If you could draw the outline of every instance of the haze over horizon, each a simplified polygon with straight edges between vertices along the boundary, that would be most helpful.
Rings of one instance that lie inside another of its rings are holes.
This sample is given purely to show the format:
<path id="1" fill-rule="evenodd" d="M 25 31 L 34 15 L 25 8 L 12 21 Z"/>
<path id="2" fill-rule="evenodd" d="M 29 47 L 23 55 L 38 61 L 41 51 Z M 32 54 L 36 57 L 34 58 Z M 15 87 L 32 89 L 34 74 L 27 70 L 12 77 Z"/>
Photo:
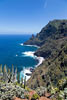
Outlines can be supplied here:
<path id="1" fill-rule="evenodd" d="M 12 34 L 19 34 L 19 33 L 21 34 L 26 33 L 24 34 L 28 33 L 30 34 L 34 33 L 38 33 L 41 29 L 43 27 L 51 20 L 58 19 L 67 19 L 67 1 L 65 0 L 0 0 L 0 34 L 7 34 L 5 33 Z"/>

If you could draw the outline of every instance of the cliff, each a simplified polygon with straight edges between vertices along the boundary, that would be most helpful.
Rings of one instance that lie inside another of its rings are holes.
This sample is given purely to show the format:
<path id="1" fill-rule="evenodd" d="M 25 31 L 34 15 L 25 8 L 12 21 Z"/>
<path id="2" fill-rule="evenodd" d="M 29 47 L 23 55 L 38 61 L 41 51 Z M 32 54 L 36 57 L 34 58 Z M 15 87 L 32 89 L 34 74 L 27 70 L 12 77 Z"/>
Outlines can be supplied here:
<path id="1" fill-rule="evenodd" d="M 57 40 L 59 38 L 63 38 L 61 37 L 67 36 L 67 20 L 52 20 L 54 21 L 50 21 L 46 26 L 42 28 L 42 29 L 39 33 L 38 32 L 36 36 L 32 35 L 32 37 L 30 38 L 31 39 L 27 41 L 23 44 L 29 45 L 27 44 L 31 45 L 35 45 L 42 46 L 44 44 L 46 44 L 44 43 L 50 39 Z"/>
<path id="2" fill-rule="evenodd" d="M 40 66 L 36 68 L 31 77 L 28 81 L 27 84 L 29 87 L 34 88 L 34 89 L 38 87 L 43 86 L 49 87 L 52 82 L 53 87 L 54 86 L 58 86 L 58 81 L 64 77 L 67 77 L 67 20 L 55 20 L 51 21 L 42 29 L 40 33 L 39 32 L 36 36 L 32 36 L 28 41 L 24 43 L 25 45 L 29 44 L 30 45 L 37 45 L 41 47 L 35 52 L 35 55 L 44 57 L 45 59 L 45 60 Z"/>

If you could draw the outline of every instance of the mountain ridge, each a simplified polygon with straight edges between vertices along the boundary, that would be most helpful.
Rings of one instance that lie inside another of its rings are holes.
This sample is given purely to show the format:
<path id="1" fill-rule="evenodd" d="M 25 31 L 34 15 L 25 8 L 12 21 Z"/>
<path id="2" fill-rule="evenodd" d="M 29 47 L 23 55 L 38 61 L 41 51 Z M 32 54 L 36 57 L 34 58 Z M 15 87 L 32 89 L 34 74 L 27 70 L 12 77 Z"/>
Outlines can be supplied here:
<path id="1" fill-rule="evenodd" d="M 58 81 L 64 77 L 67 77 L 67 20 L 52 20 L 54 21 L 50 21 L 36 36 L 32 35 L 32 37 L 28 41 L 23 44 L 27 45 L 28 44 L 33 45 L 37 45 L 41 47 L 35 52 L 35 55 L 44 57 L 45 60 L 39 67 L 35 68 L 35 70 L 32 74 L 31 78 L 28 80 L 27 85 L 31 88 L 36 89 L 38 87 L 43 86 L 48 87 L 48 84 L 52 83 L 54 87 L 55 86 L 59 86 L 57 85 L 58 83 Z M 50 79 L 51 81 L 51 82 L 49 81 Z"/>
<path id="2" fill-rule="evenodd" d="M 58 30 L 61 34 L 61 36 L 59 36 L 60 38 L 64 35 L 67 35 L 66 33 L 67 31 L 67 20 L 52 20 L 54 21 L 50 21 L 46 26 L 42 28 L 42 29 L 39 33 L 38 32 L 36 36 L 32 35 L 32 36 L 29 40 L 24 43 L 24 44 L 28 45 L 26 44 L 35 45 L 42 46 L 46 40 L 47 38 L 51 36 L 51 38 L 55 39 L 59 38 L 55 36 L 54 38 L 54 33 L 57 34 L 59 34 L 57 32 Z M 64 33 L 64 34 L 61 33 L 65 32 Z M 53 35 L 53 36 L 52 37 L 52 35 Z"/>

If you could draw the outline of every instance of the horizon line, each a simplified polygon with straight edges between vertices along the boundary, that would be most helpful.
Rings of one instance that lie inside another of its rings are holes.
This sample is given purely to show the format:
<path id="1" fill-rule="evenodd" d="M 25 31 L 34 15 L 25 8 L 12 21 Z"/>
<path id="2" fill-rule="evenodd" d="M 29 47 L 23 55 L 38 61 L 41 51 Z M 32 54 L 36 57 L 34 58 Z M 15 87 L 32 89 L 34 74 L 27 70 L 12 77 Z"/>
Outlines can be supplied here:
<path id="1" fill-rule="evenodd" d="M 6 34 L 11 33 L 8 35 L 13 34 L 37 34 L 39 32 L 0 32 L 0 34 Z"/>

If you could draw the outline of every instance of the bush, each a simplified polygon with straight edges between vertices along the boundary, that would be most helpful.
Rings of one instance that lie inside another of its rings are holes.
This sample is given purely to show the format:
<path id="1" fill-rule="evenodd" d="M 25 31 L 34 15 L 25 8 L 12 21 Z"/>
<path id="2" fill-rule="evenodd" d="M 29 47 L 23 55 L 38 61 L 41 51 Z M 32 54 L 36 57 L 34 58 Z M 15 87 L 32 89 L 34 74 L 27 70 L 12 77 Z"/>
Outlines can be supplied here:
<path id="1" fill-rule="evenodd" d="M 35 95 L 34 93 L 31 99 L 32 100 L 36 100 L 40 98 L 38 94 L 36 93 Z"/>
<path id="2" fill-rule="evenodd" d="M 36 89 L 36 93 L 40 96 L 44 96 L 47 91 L 46 87 L 41 87 L 43 86 L 39 87 Z"/>
<path id="3" fill-rule="evenodd" d="M 29 100 L 29 95 L 27 94 L 26 93 L 25 98 Z"/>
<path id="4" fill-rule="evenodd" d="M 25 89 L 29 92 L 31 91 L 30 88 L 26 87 Z"/>

